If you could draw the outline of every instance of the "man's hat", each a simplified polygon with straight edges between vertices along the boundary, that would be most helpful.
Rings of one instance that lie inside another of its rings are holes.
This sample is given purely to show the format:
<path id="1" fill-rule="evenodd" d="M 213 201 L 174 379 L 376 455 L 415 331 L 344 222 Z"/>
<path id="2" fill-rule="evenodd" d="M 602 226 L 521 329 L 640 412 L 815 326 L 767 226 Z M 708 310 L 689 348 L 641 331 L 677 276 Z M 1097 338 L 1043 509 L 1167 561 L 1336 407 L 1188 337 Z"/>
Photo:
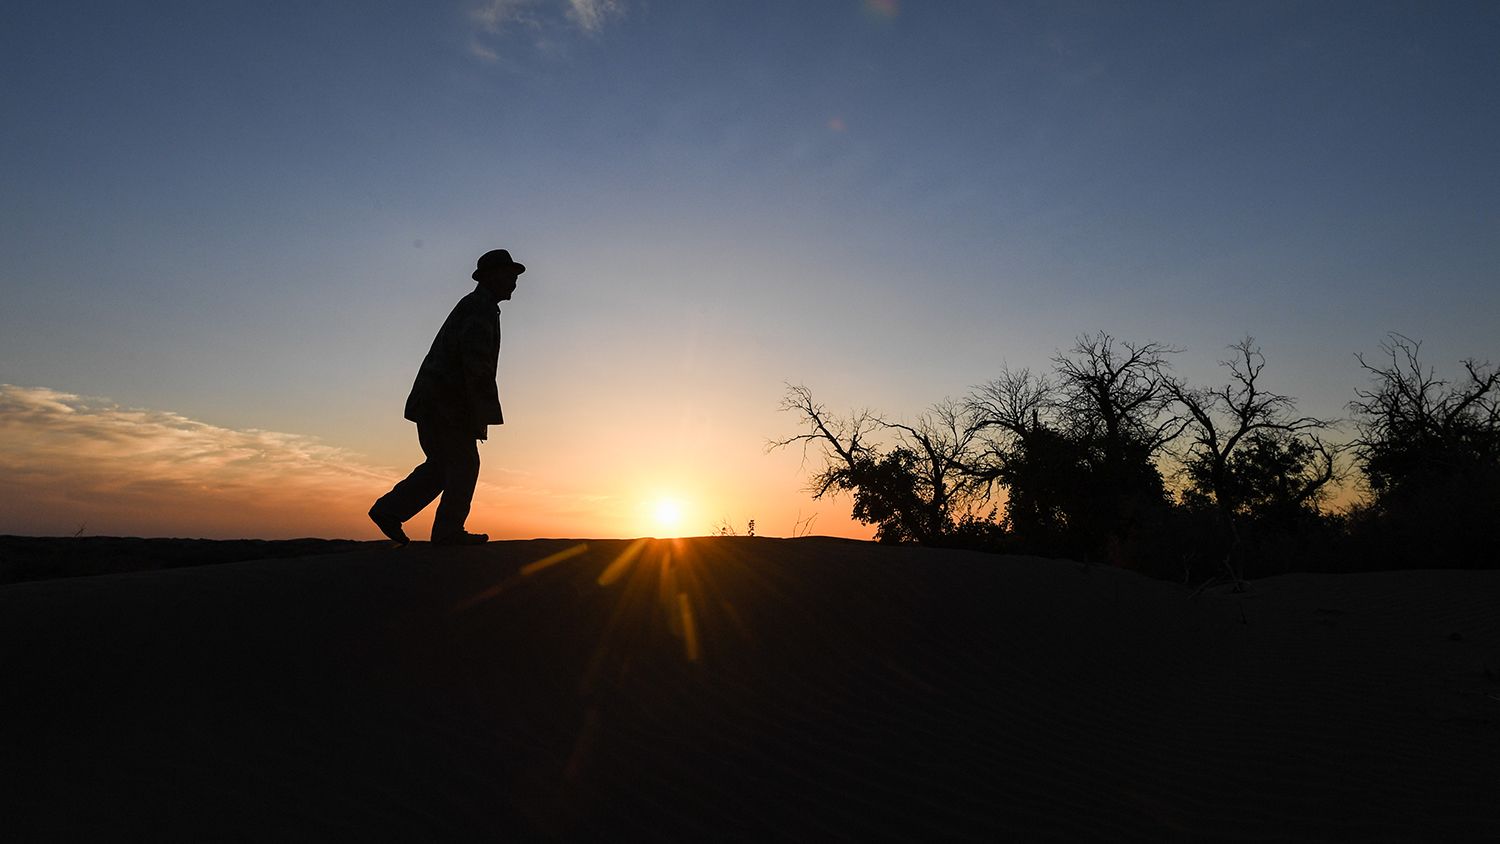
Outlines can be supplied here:
<path id="1" fill-rule="evenodd" d="M 514 274 L 518 275 L 525 272 L 525 266 L 512 260 L 510 253 L 504 249 L 498 249 L 487 252 L 478 259 L 476 269 L 470 276 L 476 281 L 480 281 L 482 276 L 497 273 Z"/>

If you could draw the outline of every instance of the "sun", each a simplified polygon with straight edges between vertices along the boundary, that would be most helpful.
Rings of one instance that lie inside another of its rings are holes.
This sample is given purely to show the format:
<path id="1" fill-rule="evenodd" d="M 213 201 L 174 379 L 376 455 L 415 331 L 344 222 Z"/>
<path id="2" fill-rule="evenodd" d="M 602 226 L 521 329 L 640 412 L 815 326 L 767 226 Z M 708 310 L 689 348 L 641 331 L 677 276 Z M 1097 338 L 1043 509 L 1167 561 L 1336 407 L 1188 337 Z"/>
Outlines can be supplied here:
<path id="1" fill-rule="evenodd" d="M 653 517 L 657 527 L 667 533 L 674 533 L 680 526 L 683 514 L 681 505 L 676 499 L 664 497 L 657 500 L 653 507 Z"/>

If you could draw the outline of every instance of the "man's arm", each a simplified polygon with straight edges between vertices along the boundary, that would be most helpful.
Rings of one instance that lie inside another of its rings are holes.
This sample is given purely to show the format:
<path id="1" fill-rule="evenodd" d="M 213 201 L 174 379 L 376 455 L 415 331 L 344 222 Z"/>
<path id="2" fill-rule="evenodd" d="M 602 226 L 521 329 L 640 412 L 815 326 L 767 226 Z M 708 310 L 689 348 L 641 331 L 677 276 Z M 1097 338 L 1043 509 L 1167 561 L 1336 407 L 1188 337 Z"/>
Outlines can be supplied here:
<path id="1" fill-rule="evenodd" d="M 500 423 L 497 378 L 498 339 L 494 320 L 482 315 L 471 315 L 463 321 L 459 347 L 460 364 L 466 402 L 466 415 L 476 439 L 485 439 L 487 425 Z"/>

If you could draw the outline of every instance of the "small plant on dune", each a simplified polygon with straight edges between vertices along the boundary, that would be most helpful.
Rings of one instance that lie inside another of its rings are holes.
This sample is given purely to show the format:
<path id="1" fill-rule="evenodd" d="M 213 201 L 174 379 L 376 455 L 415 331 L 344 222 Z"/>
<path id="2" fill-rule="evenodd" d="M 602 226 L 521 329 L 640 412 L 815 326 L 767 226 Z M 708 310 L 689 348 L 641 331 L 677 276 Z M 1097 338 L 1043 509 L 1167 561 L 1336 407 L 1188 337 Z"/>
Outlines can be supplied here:
<path id="1" fill-rule="evenodd" d="M 739 535 L 728 517 L 723 518 L 711 528 L 711 534 L 719 536 L 737 536 Z M 749 519 L 747 526 L 747 536 L 755 537 L 755 519 Z"/>
<path id="2" fill-rule="evenodd" d="M 817 517 L 816 513 L 811 514 L 804 519 L 799 510 L 792 527 L 791 534 L 792 538 L 797 538 L 809 535 L 813 524 Z"/>

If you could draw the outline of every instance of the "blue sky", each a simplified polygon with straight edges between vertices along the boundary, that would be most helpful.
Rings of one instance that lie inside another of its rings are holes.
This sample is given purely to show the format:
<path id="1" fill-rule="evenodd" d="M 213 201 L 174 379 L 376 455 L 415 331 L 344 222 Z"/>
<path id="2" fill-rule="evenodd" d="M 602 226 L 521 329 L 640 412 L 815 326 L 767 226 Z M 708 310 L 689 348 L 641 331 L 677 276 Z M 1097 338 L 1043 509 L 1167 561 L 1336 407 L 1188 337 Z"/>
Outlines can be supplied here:
<path id="1" fill-rule="evenodd" d="M 503 245 L 531 267 L 505 317 L 501 380 L 508 424 L 485 451 L 486 474 L 523 500 L 561 501 L 534 528 L 586 535 L 627 531 L 637 502 L 668 493 L 688 501 L 695 520 L 756 518 L 776 533 L 819 507 L 802 495 L 796 459 L 761 451 L 793 423 L 774 411 L 784 381 L 804 382 L 834 408 L 864 404 L 900 416 L 994 376 L 1002 364 L 1039 366 L 1088 330 L 1182 346 L 1180 372 L 1209 380 L 1224 346 L 1252 333 L 1266 349 L 1271 386 L 1300 397 L 1303 410 L 1336 417 L 1363 379 L 1353 353 L 1374 351 L 1389 330 L 1415 336 L 1441 371 L 1465 356 L 1494 357 L 1500 310 L 1500 168 L 1497 163 L 1500 8 L 1491 3 L 516 2 L 466 3 L 38 3 L 9 11 L 0 34 L 0 286 L 0 382 L 174 415 L 223 431 L 267 430 L 342 450 L 347 459 L 400 472 L 419 454 L 399 408 L 421 355 L 481 251 Z M 32 458 L 0 465 L 44 483 L 48 470 L 86 487 L 85 471 Z M 858 536 L 844 504 L 823 508 L 819 528 Z M 38 531 L 35 512 L 0 530 Z"/>

